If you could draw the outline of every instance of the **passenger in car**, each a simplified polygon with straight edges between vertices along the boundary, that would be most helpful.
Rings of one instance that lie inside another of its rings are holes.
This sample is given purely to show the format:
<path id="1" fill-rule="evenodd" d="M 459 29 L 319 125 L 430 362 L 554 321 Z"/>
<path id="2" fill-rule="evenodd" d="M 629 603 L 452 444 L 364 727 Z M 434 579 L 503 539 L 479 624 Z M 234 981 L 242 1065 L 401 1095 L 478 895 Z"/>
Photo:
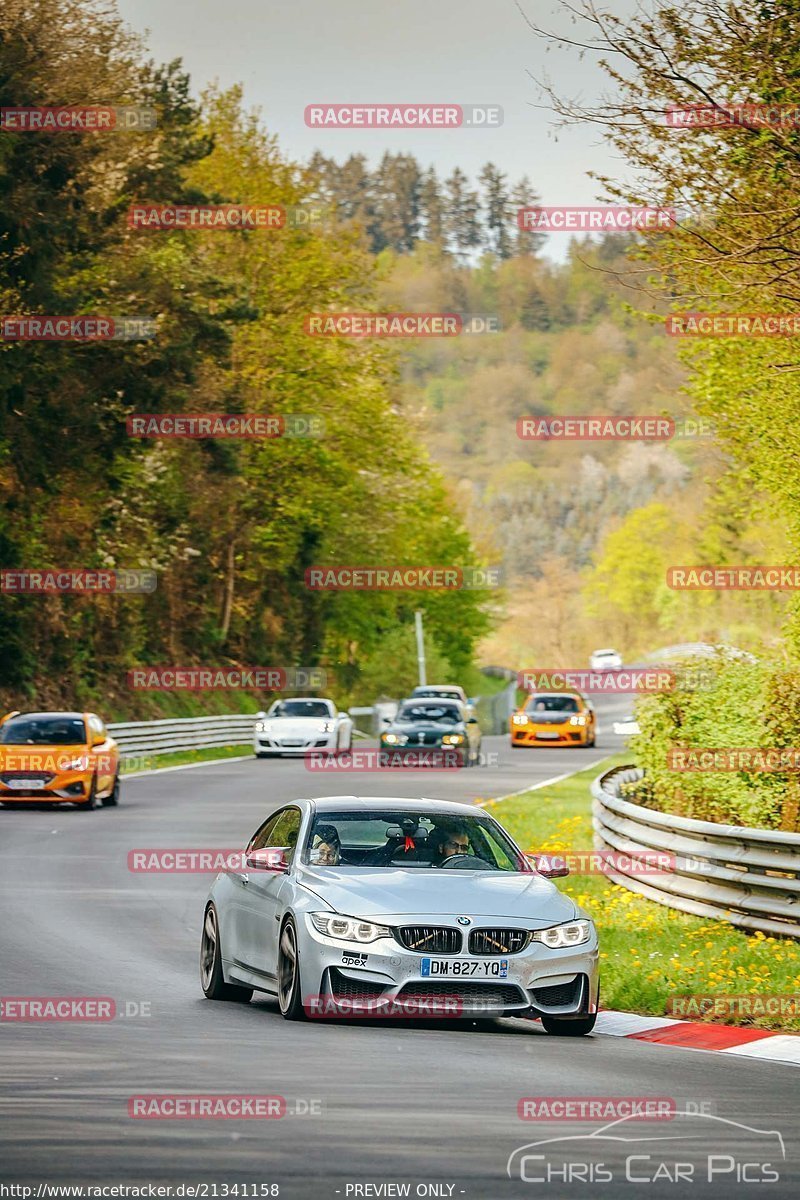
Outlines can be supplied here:
<path id="1" fill-rule="evenodd" d="M 311 864 L 319 866 L 333 866 L 340 865 L 341 859 L 341 845 L 339 835 L 334 825 L 319 825 L 314 832 L 309 856 Z"/>

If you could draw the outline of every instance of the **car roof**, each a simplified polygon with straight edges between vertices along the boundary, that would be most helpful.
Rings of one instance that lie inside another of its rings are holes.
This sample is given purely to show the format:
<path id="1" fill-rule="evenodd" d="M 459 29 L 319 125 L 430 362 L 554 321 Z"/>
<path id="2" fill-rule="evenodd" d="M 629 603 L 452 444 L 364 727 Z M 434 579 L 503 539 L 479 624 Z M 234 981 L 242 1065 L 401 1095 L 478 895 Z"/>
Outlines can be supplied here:
<path id="1" fill-rule="evenodd" d="M 421 807 L 438 812 L 462 815 L 469 814 L 475 816 L 488 815 L 474 805 L 464 802 L 445 801 L 423 797 L 415 798 L 407 798 L 343 795 L 310 798 L 306 803 L 313 803 L 318 810 L 323 812 L 334 811 L 364 811 L 376 810 L 385 811 L 386 807 L 412 811 Z"/>
<path id="2" fill-rule="evenodd" d="M 583 694 L 576 690 L 558 690 L 560 691 L 542 692 L 535 692 L 530 694 L 525 701 L 526 704 L 538 699 L 548 699 L 558 697 L 568 697 L 584 700 Z"/>
<path id="3" fill-rule="evenodd" d="M 440 685 L 434 684 L 427 684 L 423 685 L 418 685 L 414 689 L 414 693 L 418 693 L 424 691 L 444 691 L 442 690 L 454 691 L 464 695 L 464 689 L 459 685 L 454 685 L 444 684 Z"/>
<path id="4" fill-rule="evenodd" d="M 87 713 L 83 712 L 71 711 L 52 710 L 39 712 L 25 711 L 16 712 L 11 720 L 20 717 L 30 719 L 43 719 L 48 718 L 85 720 Z"/>

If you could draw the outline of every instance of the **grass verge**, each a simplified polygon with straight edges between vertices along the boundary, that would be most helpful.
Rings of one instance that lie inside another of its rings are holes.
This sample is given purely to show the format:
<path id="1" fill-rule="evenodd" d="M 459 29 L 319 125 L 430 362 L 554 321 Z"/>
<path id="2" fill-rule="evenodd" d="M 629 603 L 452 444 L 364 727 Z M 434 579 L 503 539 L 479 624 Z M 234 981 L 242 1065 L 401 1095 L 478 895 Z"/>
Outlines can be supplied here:
<path id="1" fill-rule="evenodd" d="M 253 756 L 252 743 L 238 746 L 201 748 L 194 750 L 156 755 L 138 756 L 126 765 L 125 759 L 122 760 L 122 776 L 124 777 L 150 770 L 167 767 L 225 759 L 247 755 Z"/>
<path id="2" fill-rule="evenodd" d="M 794 996 L 800 1007 L 800 947 L 790 940 L 742 932 L 723 922 L 694 917 L 644 899 L 600 876 L 572 876 L 557 885 L 587 911 L 597 925 L 601 947 L 601 994 L 604 1007 L 667 1016 L 667 1001 L 685 996 L 742 997 Z M 631 760 L 629 751 L 553 785 L 487 806 L 525 850 L 554 854 L 592 848 L 590 782 L 602 770 Z M 800 1032 L 800 1016 L 754 1016 L 735 1011 L 691 1019 Z"/>

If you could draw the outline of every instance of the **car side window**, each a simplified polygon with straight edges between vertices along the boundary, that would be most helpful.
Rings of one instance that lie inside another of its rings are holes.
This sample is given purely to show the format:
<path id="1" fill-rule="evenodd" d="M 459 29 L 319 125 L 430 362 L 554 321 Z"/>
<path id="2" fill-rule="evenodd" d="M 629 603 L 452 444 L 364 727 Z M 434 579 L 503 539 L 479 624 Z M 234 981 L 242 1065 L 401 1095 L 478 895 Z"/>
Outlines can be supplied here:
<path id="1" fill-rule="evenodd" d="M 268 844 L 267 840 L 278 819 L 282 815 L 282 811 L 275 814 L 267 820 L 255 834 L 247 848 L 248 852 L 264 848 Z"/>
<path id="2" fill-rule="evenodd" d="M 291 862 L 295 854 L 301 821 L 301 811 L 291 806 L 280 813 L 264 844 L 265 847 L 286 847 L 287 851 L 285 856 L 287 862 Z"/>
<path id="3" fill-rule="evenodd" d="M 257 833 L 248 848 L 249 851 L 273 847 L 289 848 L 286 855 L 287 862 L 291 862 L 295 852 L 301 821 L 301 811 L 294 807 L 289 807 L 278 812 L 265 823 Z"/>

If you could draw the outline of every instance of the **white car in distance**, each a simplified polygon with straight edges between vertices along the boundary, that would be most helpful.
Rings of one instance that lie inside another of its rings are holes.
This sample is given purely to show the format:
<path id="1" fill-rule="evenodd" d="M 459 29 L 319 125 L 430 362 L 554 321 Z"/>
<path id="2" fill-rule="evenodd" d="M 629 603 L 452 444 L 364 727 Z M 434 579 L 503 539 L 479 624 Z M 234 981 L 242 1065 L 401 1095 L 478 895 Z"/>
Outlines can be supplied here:
<path id="1" fill-rule="evenodd" d="M 592 671 L 611 671 L 623 669 L 623 658 L 615 649 L 597 649 L 591 654 L 589 666 Z"/>
<path id="2" fill-rule="evenodd" d="M 256 757 L 262 758 L 279 755 L 302 755 L 314 751 L 333 753 L 348 751 L 352 748 L 353 721 L 347 712 L 340 712 L 331 699 L 307 697 L 276 700 L 267 712 L 259 712 L 256 716 L 254 739 L 254 750 Z"/>

